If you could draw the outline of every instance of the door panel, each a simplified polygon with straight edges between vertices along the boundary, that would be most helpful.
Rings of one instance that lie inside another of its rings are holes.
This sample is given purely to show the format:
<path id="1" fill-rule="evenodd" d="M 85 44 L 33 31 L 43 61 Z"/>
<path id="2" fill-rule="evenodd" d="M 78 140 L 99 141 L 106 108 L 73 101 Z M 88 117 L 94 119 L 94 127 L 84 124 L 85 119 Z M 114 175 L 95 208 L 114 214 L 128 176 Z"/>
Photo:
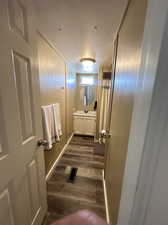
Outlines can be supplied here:
<path id="1" fill-rule="evenodd" d="M 21 124 L 22 136 L 22 141 L 24 142 L 28 139 L 32 137 L 34 132 L 33 131 L 33 123 L 32 116 L 33 118 L 32 109 L 33 107 L 32 102 L 30 84 L 30 80 L 29 80 L 31 76 L 30 71 L 30 65 L 29 60 L 22 56 L 17 54 L 18 53 L 13 53 L 15 77 L 17 96 L 18 101 L 19 105 L 19 111 Z"/>
<path id="2" fill-rule="evenodd" d="M 120 200 L 123 180 L 129 137 L 130 129 L 131 125 L 132 113 L 134 105 L 134 97 L 136 93 L 136 84 L 138 77 L 141 59 L 141 47 L 143 35 L 145 17 L 147 1 L 145 0 L 141 1 L 135 0 L 131 0 L 129 6 L 123 22 L 118 35 L 118 42 L 116 63 L 115 74 L 115 80 L 114 91 L 112 101 L 111 119 L 110 128 L 109 132 L 113 135 L 107 140 L 107 151 L 105 175 L 106 184 L 107 190 L 110 219 L 111 224 L 115 225 L 117 222 Z"/>
<path id="3" fill-rule="evenodd" d="M 12 188 L 11 190 L 13 202 L 14 220 L 16 224 L 22 224 L 24 225 L 31 224 L 32 219 L 31 218 L 31 203 L 30 198 L 29 185 L 27 173 L 26 169 L 24 168 L 23 172 L 17 176 L 15 178 L 13 182 L 12 183 Z M 23 202 L 26 203 L 23 208 Z M 14 203 L 17 202 L 17 204 Z"/>
<path id="4" fill-rule="evenodd" d="M 0 209 L 0 221 L 4 222 L 2 224 L 14 224 L 21 225 L 25 224 L 40 225 L 46 211 L 46 193 L 43 151 L 42 147 L 37 148 L 37 140 L 42 137 L 39 83 L 37 69 L 37 47 L 35 37 L 35 22 L 31 1 L 21 0 L 6 1 L 0 0 L 0 26 L 2 35 L 0 37 L 0 113 L 0 121 L 1 125 L 0 136 L 0 144 L 1 148 L 0 153 L 0 204 L 4 205 Z M 4 215 L 9 215 L 9 221 L 4 221 Z"/>
<path id="5" fill-rule="evenodd" d="M 27 11 L 25 6 L 19 1 L 13 1 L 9 3 L 8 4 L 9 22 L 11 29 L 12 29 L 20 35 L 26 40 L 27 40 L 27 31 L 28 33 L 27 26 Z"/>
<path id="6" fill-rule="evenodd" d="M 0 193 L 0 224 L 7 225 L 11 225 L 15 224 L 13 222 L 13 213 L 11 207 L 11 201 L 8 188 L 6 188 L 6 189 L 1 192 L 3 193 Z"/>
<path id="7" fill-rule="evenodd" d="M 32 202 L 31 213 L 33 219 L 34 217 L 40 208 L 41 204 L 40 206 L 39 190 L 38 177 L 37 164 L 35 160 L 33 158 L 33 161 L 28 165 L 28 169 L 29 181 L 30 190 L 31 204 Z"/>

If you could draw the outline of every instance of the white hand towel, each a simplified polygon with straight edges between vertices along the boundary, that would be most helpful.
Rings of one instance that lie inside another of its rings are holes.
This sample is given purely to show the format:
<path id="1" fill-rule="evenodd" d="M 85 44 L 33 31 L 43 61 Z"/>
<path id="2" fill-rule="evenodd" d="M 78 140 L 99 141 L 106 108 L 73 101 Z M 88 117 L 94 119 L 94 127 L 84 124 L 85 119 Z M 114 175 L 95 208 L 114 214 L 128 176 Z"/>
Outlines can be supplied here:
<path id="1" fill-rule="evenodd" d="M 58 140 L 60 140 L 60 136 L 62 135 L 61 118 L 60 109 L 60 104 L 58 103 L 54 104 L 53 105 L 54 119 L 55 133 L 56 140 L 60 141 Z"/>
<path id="2" fill-rule="evenodd" d="M 49 106 L 42 106 L 42 111 L 43 127 L 44 135 L 44 139 L 48 141 L 48 147 L 47 145 L 46 150 L 48 150 L 52 148 L 52 144 L 55 143 L 55 134 L 54 121 L 53 106 L 51 105 L 47 105 Z"/>

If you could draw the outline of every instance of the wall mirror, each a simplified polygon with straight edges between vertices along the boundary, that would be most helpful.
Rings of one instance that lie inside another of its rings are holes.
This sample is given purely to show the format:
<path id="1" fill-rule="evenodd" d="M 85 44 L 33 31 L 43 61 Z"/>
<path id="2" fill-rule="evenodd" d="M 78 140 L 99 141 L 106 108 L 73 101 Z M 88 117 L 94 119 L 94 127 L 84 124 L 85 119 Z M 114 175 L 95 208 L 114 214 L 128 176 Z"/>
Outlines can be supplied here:
<path id="1" fill-rule="evenodd" d="M 92 111 L 94 110 L 94 106 L 97 98 L 97 74 L 77 74 L 77 81 L 76 98 L 77 110 L 85 110 Z"/>

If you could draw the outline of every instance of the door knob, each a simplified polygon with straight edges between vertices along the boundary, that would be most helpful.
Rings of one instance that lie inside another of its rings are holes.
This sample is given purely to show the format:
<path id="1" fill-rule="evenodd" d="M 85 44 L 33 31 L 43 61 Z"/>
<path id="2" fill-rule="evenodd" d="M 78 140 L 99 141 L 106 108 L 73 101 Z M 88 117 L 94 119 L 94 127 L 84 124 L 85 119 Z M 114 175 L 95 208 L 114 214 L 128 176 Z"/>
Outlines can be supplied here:
<path id="1" fill-rule="evenodd" d="M 103 130 L 100 132 L 100 137 L 103 138 L 107 139 L 111 137 L 111 133 L 110 135 L 109 131 Z"/>
<path id="2" fill-rule="evenodd" d="M 44 146 L 44 147 L 48 146 L 48 141 L 43 139 L 39 139 L 37 143 L 38 146 Z"/>

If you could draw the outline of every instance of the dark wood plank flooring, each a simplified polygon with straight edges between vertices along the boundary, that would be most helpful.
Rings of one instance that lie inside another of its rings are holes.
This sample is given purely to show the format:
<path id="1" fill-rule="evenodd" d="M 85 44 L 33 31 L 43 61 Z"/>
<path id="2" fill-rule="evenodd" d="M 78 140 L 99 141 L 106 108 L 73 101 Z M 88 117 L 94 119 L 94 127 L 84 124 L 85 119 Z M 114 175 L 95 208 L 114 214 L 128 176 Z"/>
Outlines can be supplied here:
<path id="1" fill-rule="evenodd" d="M 56 220 L 75 212 L 81 209 L 88 209 L 94 212 L 104 219 L 106 215 L 105 210 L 105 206 L 103 189 L 102 174 L 102 170 L 104 167 L 104 156 L 95 155 L 93 150 L 94 144 L 93 138 L 91 137 L 74 136 L 57 166 L 51 177 L 47 183 L 47 189 L 48 211 L 47 215 L 42 225 L 49 225 Z M 73 183 L 72 184 L 69 180 L 70 173 L 72 168 L 77 168 L 77 174 Z"/>

